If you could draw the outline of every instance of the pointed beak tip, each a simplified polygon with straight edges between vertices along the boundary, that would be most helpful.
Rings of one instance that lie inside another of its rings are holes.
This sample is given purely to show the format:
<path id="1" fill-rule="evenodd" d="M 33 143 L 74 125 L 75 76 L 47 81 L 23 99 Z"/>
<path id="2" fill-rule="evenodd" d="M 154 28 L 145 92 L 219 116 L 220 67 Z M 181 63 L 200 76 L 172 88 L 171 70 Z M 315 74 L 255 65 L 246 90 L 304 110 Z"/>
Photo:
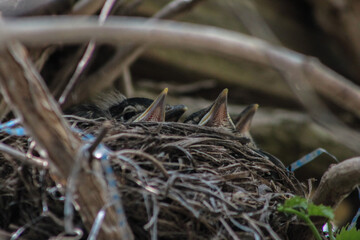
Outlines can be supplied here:
<path id="1" fill-rule="evenodd" d="M 158 96 L 154 101 L 154 103 L 156 102 L 160 103 L 165 104 L 165 99 L 167 95 L 168 91 L 168 88 L 165 88 Z"/>
<path id="2" fill-rule="evenodd" d="M 221 102 L 221 104 L 225 102 L 227 102 L 228 94 L 228 90 L 226 87 L 219 95 L 217 99 L 215 100 L 215 104 L 220 104 Z"/>
<path id="3" fill-rule="evenodd" d="M 162 94 L 167 95 L 168 91 L 168 88 L 165 88 L 162 92 Z"/>
<path id="4" fill-rule="evenodd" d="M 227 96 L 228 94 L 228 88 L 226 88 L 222 91 L 221 95 L 223 95 Z"/>

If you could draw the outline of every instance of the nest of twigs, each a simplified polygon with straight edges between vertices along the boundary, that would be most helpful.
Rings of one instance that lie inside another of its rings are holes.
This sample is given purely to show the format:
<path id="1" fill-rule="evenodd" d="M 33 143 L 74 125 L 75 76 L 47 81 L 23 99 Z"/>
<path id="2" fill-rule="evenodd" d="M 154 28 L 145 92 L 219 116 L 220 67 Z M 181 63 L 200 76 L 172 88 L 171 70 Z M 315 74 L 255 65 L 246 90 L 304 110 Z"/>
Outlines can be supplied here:
<path id="1" fill-rule="evenodd" d="M 102 142 L 116 154 L 110 159 L 118 183 L 117 187 L 122 199 L 129 224 L 136 238 L 143 239 L 157 238 L 162 239 L 279 239 L 288 239 L 287 234 L 288 226 L 297 220 L 276 211 L 277 205 L 293 194 L 304 195 L 304 186 L 297 181 L 292 173 L 274 164 L 247 144 L 248 139 L 243 138 L 211 128 L 179 123 L 139 123 L 123 124 L 114 122 Z M 25 165 L 9 156 L 0 154 L 0 162 L 0 209 L 0 227 L 8 232 L 18 232 L 19 236 L 30 239 L 46 239 L 61 234 L 64 230 L 63 222 L 64 212 L 64 193 L 59 189 L 45 170 L 41 170 L 33 166 Z M 2 141 L 23 152 L 29 152 L 29 139 L 10 136 L 5 136 Z M 96 135 L 101 127 L 101 122 L 90 121 L 86 122 L 72 119 L 73 126 L 81 126 L 84 132 Z M 74 224 L 84 231 L 83 239 L 89 234 L 84 228 L 79 215 L 75 215 Z"/>

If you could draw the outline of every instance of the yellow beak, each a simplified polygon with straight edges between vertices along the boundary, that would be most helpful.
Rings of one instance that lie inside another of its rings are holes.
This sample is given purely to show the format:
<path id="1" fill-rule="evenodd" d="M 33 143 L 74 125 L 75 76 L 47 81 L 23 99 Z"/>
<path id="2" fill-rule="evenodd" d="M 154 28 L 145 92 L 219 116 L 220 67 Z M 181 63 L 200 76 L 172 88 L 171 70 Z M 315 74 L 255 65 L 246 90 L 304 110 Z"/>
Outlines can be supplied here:
<path id="1" fill-rule="evenodd" d="M 229 115 L 227 107 L 227 101 L 228 89 L 224 89 L 217 98 L 208 113 L 200 120 L 199 125 L 203 126 L 218 127 L 222 127 L 226 128 L 230 130 L 235 130 L 235 127 Z"/>
<path id="2" fill-rule="evenodd" d="M 237 118 L 235 122 L 236 122 L 236 129 L 238 133 L 242 133 L 242 134 L 250 131 L 252 120 L 259 106 L 258 104 L 254 104 L 247 106 L 240 114 Z"/>
<path id="3" fill-rule="evenodd" d="M 164 122 L 165 120 L 165 99 L 169 88 L 165 88 L 160 94 L 146 110 L 138 117 L 133 121 L 135 122 Z"/>

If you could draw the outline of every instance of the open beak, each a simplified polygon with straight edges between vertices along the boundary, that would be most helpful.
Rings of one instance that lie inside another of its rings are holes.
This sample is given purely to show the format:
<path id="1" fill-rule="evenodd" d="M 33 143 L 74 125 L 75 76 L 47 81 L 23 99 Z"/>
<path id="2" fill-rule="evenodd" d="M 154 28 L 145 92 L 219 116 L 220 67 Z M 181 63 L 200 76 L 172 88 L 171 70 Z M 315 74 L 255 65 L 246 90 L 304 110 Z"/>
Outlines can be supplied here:
<path id="1" fill-rule="evenodd" d="M 213 127 L 222 127 L 231 130 L 235 130 L 235 127 L 229 115 L 227 107 L 227 101 L 228 89 L 224 89 L 217 98 L 208 113 L 200 120 L 199 125 Z"/>
<path id="2" fill-rule="evenodd" d="M 236 124 L 236 131 L 241 134 L 249 132 L 251 127 L 252 120 L 259 106 L 258 104 L 253 104 L 248 106 L 240 113 L 235 122 Z"/>
<path id="3" fill-rule="evenodd" d="M 133 121 L 135 122 L 164 122 L 165 120 L 165 99 L 169 88 L 165 88 L 160 94 L 146 110 L 138 117 Z"/>

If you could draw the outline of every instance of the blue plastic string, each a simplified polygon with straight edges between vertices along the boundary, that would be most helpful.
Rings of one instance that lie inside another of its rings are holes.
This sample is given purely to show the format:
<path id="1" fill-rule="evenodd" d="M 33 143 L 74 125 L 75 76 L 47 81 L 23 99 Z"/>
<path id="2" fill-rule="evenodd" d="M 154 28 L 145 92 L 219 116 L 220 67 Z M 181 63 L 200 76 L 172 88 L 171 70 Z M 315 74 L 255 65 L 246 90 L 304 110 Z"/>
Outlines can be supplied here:
<path id="1" fill-rule="evenodd" d="M 113 202 L 118 218 L 118 224 L 122 227 L 126 225 L 126 219 L 124 213 L 123 204 L 122 204 L 120 195 L 118 192 L 117 187 L 117 183 L 115 175 L 110 163 L 110 150 L 102 144 L 99 144 L 97 148 L 95 149 L 94 154 L 95 157 L 101 160 L 102 168 L 104 169 L 105 175 L 109 188 L 110 197 Z"/>
<path id="2" fill-rule="evenodd" d="M 16 128 L 7 128 L 0 130 L 1 131 L 2 131 L 10 135 L 15 136 L 13 135 L 18 136 L 26 136 L 27 134 L 24 128 L 22 127 L 18 127 Z"/>
<path id="3" fill-rule="evenodd" d="M 115 175 L 113 170 L 111 166 L 110 159 L 111 150 L 108 149 L 105 145 L 100 143 L 95 150 L 93 154 L 96 158 L 101 160 L 101 164 L 104 171 L 106 180 L 109 187 L 109 191 L 110 197 L 113 202 L 118 218 L 118 222 L 119 226 L 123 227 L 126 223 L 123 206 L 121 200 L 120 194 L 118 192 L 117 187 L 117 183 Z M 83 134 L 82 139 L 88 141 L 94 141 L 95 137 L 93 135 L 89 134 Z M 76 132 L 82 134 L 83 132 L 79 129 L 75 128 L 71 128 Z"/>
<path id="4" fill-rule="evenodd" d="M 0 132 L 4 132 L 10 135 L 14 136 L 23 136 L 28 135 L 23 127 L 19 127 L 13 128 L 21 122 L 17 119 L 13 119 L 15 120 L 11 120 L 2 124 L 0 124 Z"/>
<path id="5" fill-rule="evenodd" d="M 11 120 L 2 124 L 0 124 L 0 130 L 7 128 L 11 128 L 18 124 L 19 124 L 20 120 L 19 122 L 19 119 L 13 119 L 15 120 Z"/>
<path id="6" fill-rule="evenodd" d="M 324 153 L 325 153 L 331 157 L 337 162 L 339 162 L 336 157 L 331 154 L 324 149 L 322 148 L 317 148 L 317 149 L 313 151 L 296 161 L 291 164 L 290 165 L 288 168 L 289 171 L 294 171 L 302 167 L 308 163 L 309 163 L 315 159 L 320 155 Z"/>
<path id="7" fill-rule="evenodd" d="M 105 145 L 100 143 L 97 147 L 93 153 L 93 154 L 96 158 L 101 160 L 101 164 L 104 171 L 106 180 L 109 187 L 110 198 L 115 202 L 113 202 L 118 218 L 118 223 L 121 227 L 125 225 L 126 223 L 123 206 L 121 200 L 120 194 L 118 192 L 117 187 L 117 183 L 115 175 L 113 170 L 111 166 L 110 159 L 111 150 L 108 149 Z M 73 131 L 83 135 L 81 139 L 88 141 L 94 141 L 95 139 L 94 135 L 88 134 L 84 134 L 81 130 L 76 128 L 72 128 Z"/>

